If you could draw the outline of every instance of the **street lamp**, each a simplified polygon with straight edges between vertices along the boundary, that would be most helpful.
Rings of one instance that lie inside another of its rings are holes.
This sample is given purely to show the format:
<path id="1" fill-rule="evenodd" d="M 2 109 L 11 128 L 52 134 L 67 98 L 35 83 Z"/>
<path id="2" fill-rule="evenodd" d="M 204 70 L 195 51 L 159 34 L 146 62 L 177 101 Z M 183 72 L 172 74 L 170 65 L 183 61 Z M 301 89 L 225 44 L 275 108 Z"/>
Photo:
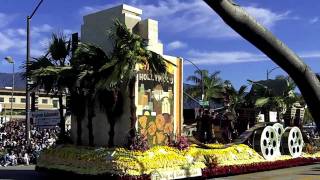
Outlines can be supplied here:
<path id="1" fill-rule="evenodd" d="M 182 59 L 189 62 L 198 70 L 199 70 L 201 77 L 201 89 L 202 95 L 201 99 L 204 100 L 204 88 L 203 77 L 203 73 L 201 69 L 191 61 L 186 59 Z"/>
<path id="2" fill-rule="evenodd" d="M 274 70 L 278 68 L 281 68 L 279 67 L 275 67 L 270 70 L 267 69 L 267 80 L 269 80 L 269 74 Z"/>
<path id="3" fill-rule="evenodd" d="M 27 144 L 30 145 L 30 129 L 29 112 L 30 106 L 29 102 L 30 98 L 29 89 L 29 73 L 30 55 L 30 21 L 36 12 L 43 1 L 44 0 L 40 0 L 40 1 L 36 7 L 33 11 L 29 17 L 28 15 L 26 19 L 27 23 L 27 41 L 26 58 L 26 95 L 26 132 L 26 136 Z"/>
<path id="4" fill-rule="evenodd" d="M 12 57 L 10 56 L 8 56 L 4 58 L 8 63 L 12 64 L 12 81 L 11 96 L 11 109 L 10 116 L 10 120 L 12 120 L 13 106 L 13 100 L 14 92 L 15 76 L 14 65 L 14 61 Z"/>

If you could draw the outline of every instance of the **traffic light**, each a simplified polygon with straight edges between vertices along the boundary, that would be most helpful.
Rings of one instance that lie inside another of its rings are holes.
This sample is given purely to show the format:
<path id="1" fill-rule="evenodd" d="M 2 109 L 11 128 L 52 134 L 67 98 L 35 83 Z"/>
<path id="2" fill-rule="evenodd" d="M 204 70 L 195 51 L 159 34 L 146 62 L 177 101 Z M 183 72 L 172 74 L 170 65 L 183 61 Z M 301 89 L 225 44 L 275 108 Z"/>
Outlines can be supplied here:
<path id="1" fill-rule="evenodd" d="M 37 96 L 35 92 L 33 92 L 30 94 L 31 98 L 31 111 L 33 112 L 37 110 L 38 110 L 38 94 Z"/>

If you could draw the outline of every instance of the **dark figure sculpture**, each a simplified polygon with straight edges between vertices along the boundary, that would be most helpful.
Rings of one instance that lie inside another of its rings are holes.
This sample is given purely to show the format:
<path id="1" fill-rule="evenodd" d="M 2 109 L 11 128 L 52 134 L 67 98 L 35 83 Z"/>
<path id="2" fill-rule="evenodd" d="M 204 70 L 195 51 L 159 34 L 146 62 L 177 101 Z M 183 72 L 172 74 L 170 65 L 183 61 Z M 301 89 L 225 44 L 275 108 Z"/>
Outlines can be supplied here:
<path id="1" fill-rule="evenodd" d="M 208 109 L 205 109 L 202 116 L 200 120 L 201 123 L 200 128 L 200 139 L 201 141 L 206 143 L 211 142 L 213 137 L 212 132 L 212 119 Z"/>

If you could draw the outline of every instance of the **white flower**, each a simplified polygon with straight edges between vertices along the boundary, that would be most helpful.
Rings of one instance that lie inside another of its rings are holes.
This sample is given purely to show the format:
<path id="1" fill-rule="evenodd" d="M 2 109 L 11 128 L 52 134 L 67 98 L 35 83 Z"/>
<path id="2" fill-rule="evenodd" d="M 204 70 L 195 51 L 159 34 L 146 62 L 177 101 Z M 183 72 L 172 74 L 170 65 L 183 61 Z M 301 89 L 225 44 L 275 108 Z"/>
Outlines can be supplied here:
<path id="1" fill-rule="evenodd" d="M 194 160 L 192 156 L 191 155 L 187 155 L 186 158 L 188 162 L 189 163 L 193 163 L 193 159 Z"/>
<path id="2" fill-rule="evenodd" d="M 238 158 L 235 154 L 231 153 L 230 153 L 232 158 L 235 160 L 239 159 Z"/>
<path id="3" fill-rule="evenodd" d="M 164 149 L 159 149 L 158 152 L 163 154 L 167 154 L 166 150 Z"/>
<path id="4" fill-rule="evenodd" d="M 235 148 L 238 153 L 241 153 L 242 151 L 242 149 L 238 147 Z"/>
<path id="5" fill-rule="evenodd" d="M 253 156 L 253 152 L 252 151 L 248 151 L 249 156 Z"/>
<path id="6" fill-rule="evenodd" d="M 154 153 L 152 152 L 148 152 L 148 156 L 152 158 L 154 155 Z"/>

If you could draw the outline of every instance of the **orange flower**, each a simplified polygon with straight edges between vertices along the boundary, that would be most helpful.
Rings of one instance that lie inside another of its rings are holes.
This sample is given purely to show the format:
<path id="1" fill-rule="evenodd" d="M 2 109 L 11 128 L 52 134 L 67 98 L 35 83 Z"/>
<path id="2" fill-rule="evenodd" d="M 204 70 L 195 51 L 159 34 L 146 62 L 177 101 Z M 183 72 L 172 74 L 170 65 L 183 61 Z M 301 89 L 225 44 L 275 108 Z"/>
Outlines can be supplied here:
<path id="1" fill-rule="evenodd" d="M 156 130 L 156 126 L 154 122 L 150 122 L 149 124 L 148 131 L 149 135 L 154 135 L 157 129 Z"/>
<path id="2" fill-rule="evenodd" d="M 164 133 L 169 133 L 167 134 L 172 133 L 173 129 L 173 125 L 170 123 L 166 123 L 164 127 Z"/>
<path id="3" fill-rule="evenodd" d="M 146 126 L 148 118 L 145 116 L 141 116 L 138 121 L 139 121 L 140 125 L 142 128 L 146 128 Z"/>
<path id="4" fill-rule="evenodd" d="M 160 144 L 164 142 L 165 138 L 164 134 L 161 132 L 157 132 L 156 135 L 157 139 L 157 143 Z"/>
<path id="5" fill-rule="evenodd" d="M 156 117 L 156 125 L 159 130 L 163 130 L 165 122 L 165 120 L 163 116 L 161 115 L 163 114 L 158 114 Z"/>
<path id="6" fill-rule="evenodd" d="M 140 134 L 144 137 L 148 136 L 147 135 L 147 130 L 145 129 L 140 129 Z"/>

